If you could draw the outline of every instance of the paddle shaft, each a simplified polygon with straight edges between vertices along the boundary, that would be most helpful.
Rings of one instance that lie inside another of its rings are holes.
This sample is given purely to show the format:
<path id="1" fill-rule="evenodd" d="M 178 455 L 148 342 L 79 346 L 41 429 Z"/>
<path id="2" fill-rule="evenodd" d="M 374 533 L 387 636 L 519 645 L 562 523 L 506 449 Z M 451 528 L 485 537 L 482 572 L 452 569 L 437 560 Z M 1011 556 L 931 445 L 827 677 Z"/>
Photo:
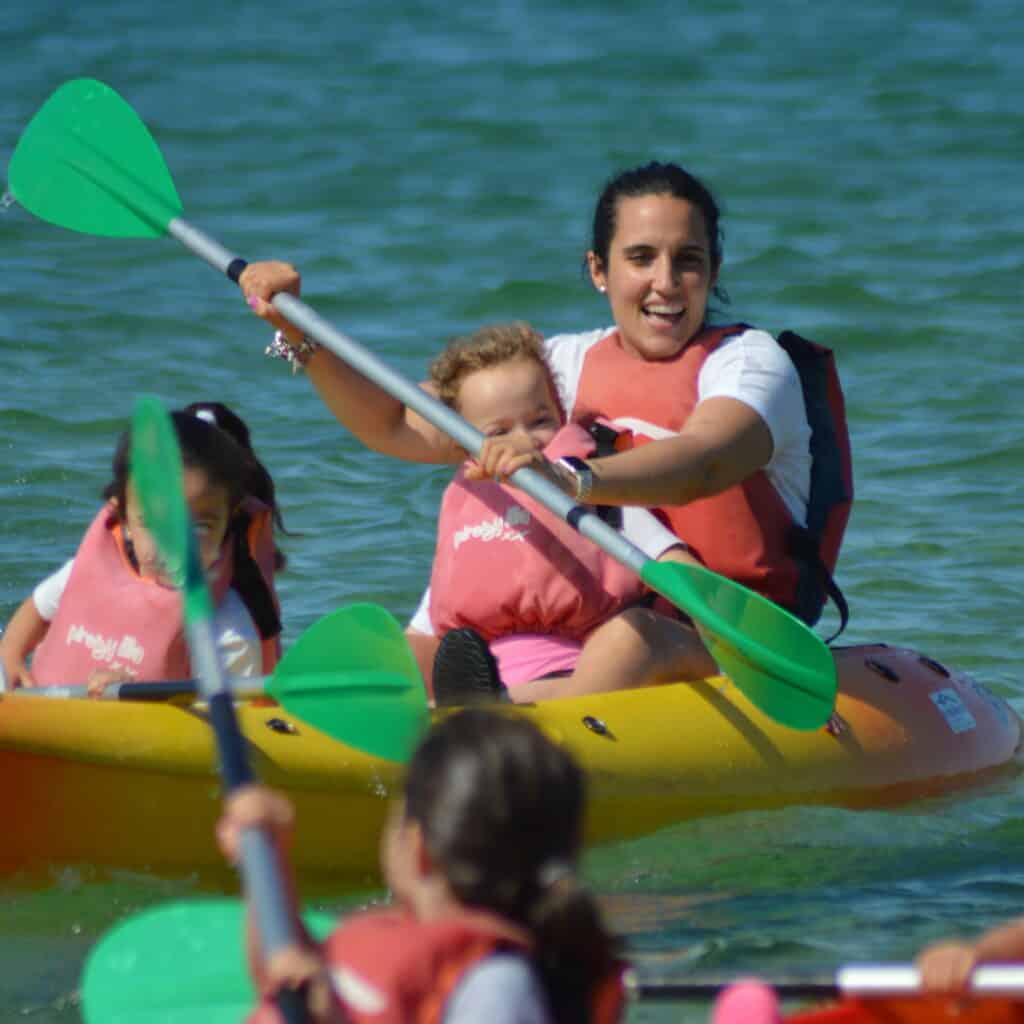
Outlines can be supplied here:
<path id="1" fill-rule="evenodd" d="M 923 995 L 918 969 L 910 964 L 847 965 L 839 969 L 834 979 L 788 978 L 766 980 L 780 998 L 830 999 L 845 996 L 875 998 Z M 670 981 L 627 979 L 627 988 L 632 999 L 651 1001 L 695 1001 L 712 999 L 743 973 L 739 971 L 735 977 L 729 978 L 696 976 L 690 980 Z M 973 995 L 1024 998 L 1024 964 L 994 964 L 980 967 L 974 971 L 969 991 Z"/>
<path id="2" fill-rule="evenodd" d="M 273 298 L 273 305 L 294 324 L 365 377 L 405 404 L 473 455 L 478 454 L 485 436 L 454 411 L 418 386 L 400 375 L 359 343 L 330 324 L 299 299 L 287 293 L 280 293 Z M 615 558 L 639 574 L 648 560 L 647 556 L 620 533 L 603 522 L 597 515 L 582 508 L 538 472 L 523 468 L 509 478 L 517 486 Z M 168 233 L 236 283 L 247 263 L 181 217 L 175 217 L 167 225 Z"/>
<path id="3" fill-rule="evenodd" d="M 255 780 L 249 764 L 245 739 L 240 730 L 234 708 L 232 693 L 225 683 L 212 626 L 211 615 L 191 613 L 186 595 L 186 626 L 191 654 L 201 693 L 208 701 L 210 723 L 214 731 L 221 762 L 221 773 L 228 793 Z M 286 885 L 281 877 L 277 855 L 270 837 L 262 828 L 248 828 L 240 836 L 240 867 L 244 888 L 249 897 L 264 949 L 269 954 L 296 942 L 297 936 Z M 275 996 L 275 1002 L 288 1024 L 304 1024 L 308 1019 L 303 994 L 293 989 L 280 989 Z"/>
<path id="4" fill-rule="evenodd" d="M 197 680 L 189 679 L 179 681 L 125 682 L 108 685 L 95 699 L 108 701 L 149 702 L 157 703 L 181 700 L 191 702 L 201 695 Z M 74 684 L 72 685 L 28 687 L 18 688 L 15 693 L 58 699 L 81 699 L 90 697 L 87 684 Z M 235 699 L 249 699 L 266 695 L 269 677 L 230 677 L 224 682 Z"/>

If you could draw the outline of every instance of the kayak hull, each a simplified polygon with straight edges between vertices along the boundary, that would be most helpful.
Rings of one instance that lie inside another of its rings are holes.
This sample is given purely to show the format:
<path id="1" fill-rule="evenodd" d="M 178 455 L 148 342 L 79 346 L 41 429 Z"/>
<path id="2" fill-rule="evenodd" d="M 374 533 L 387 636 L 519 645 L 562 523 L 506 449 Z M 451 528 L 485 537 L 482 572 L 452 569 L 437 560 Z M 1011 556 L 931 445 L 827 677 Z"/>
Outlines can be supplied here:
<path id="1" fill-rule="evenodd" d="M 632 838 L 692 817 L 798 804 L 874 807 L 950 790 L 1016 764 L 1022 726 L 1012 707 L 978 683 L 911 650 L 875 645 L 834 649 L 840 685 L 836 708 L 846 726 L 837 736 L 827 731 L 797 732 L 768 720 L 725 678 L 501 708 L 504 713 L 528 716 L 581 760 L 589 779 L 588 843 Z M 7 827 L 0 848 L 0 872 L 29 874 L 58 865 L 86 865 L 169 874 L 219 874 L 225 870 L 212 836 L 220 798 L 215 749 L 204 706 L 50 699 L 18 692 L 0 696 L 0 774 Z M 254 770 L 265 783 L 286 790 L 298 808 L 294 860 L 302 876 L 360 888 L 377 884 L 377 839 L 389 799 L 401 783 L 401 767 L 332 740 L 271 702 L 253 700 L 237 709 Z"/>

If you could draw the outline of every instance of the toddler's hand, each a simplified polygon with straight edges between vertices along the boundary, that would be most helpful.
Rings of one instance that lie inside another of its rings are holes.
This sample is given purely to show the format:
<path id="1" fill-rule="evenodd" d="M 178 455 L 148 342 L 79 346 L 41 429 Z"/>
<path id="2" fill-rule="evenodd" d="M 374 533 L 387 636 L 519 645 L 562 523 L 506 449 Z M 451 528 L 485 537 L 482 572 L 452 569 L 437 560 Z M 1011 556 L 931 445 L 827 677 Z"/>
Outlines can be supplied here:
<path id="1" fill-rule="evenodd" d="M 518 469 L 526 467 L 540 472 L 558 486 L 559 479 L 551 464 L 534 444 L 526 438 L 500 436 L 486 438 L 478 455 L 466 466 L 465 475 L 470 480 L 493 479 L 501 484 Z"/>

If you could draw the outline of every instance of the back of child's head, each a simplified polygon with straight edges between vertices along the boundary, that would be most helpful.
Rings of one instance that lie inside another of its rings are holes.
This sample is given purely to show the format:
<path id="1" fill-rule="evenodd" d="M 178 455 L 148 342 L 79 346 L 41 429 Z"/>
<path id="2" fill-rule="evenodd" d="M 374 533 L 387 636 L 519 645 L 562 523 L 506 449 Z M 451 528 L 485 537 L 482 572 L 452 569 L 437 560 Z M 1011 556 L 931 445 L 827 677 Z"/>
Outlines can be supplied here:
<path id="1" fill-rule="evenodd" d="M 534 939 L 534 955 L 558 1021 L 585 1020 L 588 996 L 595 983 L 607 973 L 614 960 L 613 944 L 603 925 L 597 905 L 577 878 L 576 863 L 582 840 L 585 788 L 582 772 L 572 757 L 523 717 L 474 709 L 458 712 L 436 725 L 421 743 L 408 766 L 405 789 L 405 816 L 420 825 L 427 850 L 461 904 L 494 912 L 524 927 Z"/>
<path id="2" fill-rule="evenodd" d="M 430 365 L 430 379 L 442 401 L 453 408 L 458 408 L 459 389 L 463 379 L 471 373 L 518 360 L 531 360 L 539 364 L 548 376 L 552 392 L 557 397 L 557 392 L 544 351 L 543 337 L 525 322 L 513 322 L 483 326 L 469 336 L 454 338 Z"/>

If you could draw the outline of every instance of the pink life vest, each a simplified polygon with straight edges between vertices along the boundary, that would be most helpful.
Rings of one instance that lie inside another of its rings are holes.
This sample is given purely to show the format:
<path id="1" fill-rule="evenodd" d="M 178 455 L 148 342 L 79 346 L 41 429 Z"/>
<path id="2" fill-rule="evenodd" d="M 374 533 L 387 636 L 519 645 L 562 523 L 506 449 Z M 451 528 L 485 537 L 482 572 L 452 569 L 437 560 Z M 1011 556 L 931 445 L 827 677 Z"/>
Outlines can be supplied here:
<path id="1" fill-rule="evenodd" d="M 121 528 L 109 504 L 102 508 L 86 532 L 79 547 L 56 614 L 32 658 L 32 672 L 40 686 L 84 683 L 93 669 L 125 670 L 137 681 L 182 680 L 191 676 L 180 594 L 173 588 L 139 576 L 125 552 Z M 232 566 L 228 551 L 217 563 L 212 588 L 215 603 L 219 603 L 230 585 Z"/>
<path id="2" fill-rule="evenodd" d="M 524 932 L 494 915 L 483 911 L 465 911 L 440 920 L 421 921 L 400 910 L 376 910 L 353 915 L 329 935 L 323 947 L 340 1004 L 354 1024 L 440 1024 L 447 1001 L 467 971 L 481 960 L 501 950 L 529 952 L 529 944 Z M 621 1019 L 624 1002 L 619 965 L 605 978 L 599 979 L 592 992 L 590 1020 L 597 1024 L 613 1024 Z M 247 1024 L 280 1024 L 280 1015 L 267 999 L 248 1019 Z"/>
<path id="3" fill-rule="evenodd" d="M 508 633 L 536 633 L 581 638 L 645 592 L 640 579 L 526 494 L 489 481 L 467 481 L 461 468 L 443 495 L 430 588 L 430 616 L 436 636 L 459 627 L 473 627 L 489 642 Z M 551 460 L 568 455 L 586 456 L 593 450 L 594 442 L 582 427 L 572 424 L 562 428 L 544 451 Z"/>

